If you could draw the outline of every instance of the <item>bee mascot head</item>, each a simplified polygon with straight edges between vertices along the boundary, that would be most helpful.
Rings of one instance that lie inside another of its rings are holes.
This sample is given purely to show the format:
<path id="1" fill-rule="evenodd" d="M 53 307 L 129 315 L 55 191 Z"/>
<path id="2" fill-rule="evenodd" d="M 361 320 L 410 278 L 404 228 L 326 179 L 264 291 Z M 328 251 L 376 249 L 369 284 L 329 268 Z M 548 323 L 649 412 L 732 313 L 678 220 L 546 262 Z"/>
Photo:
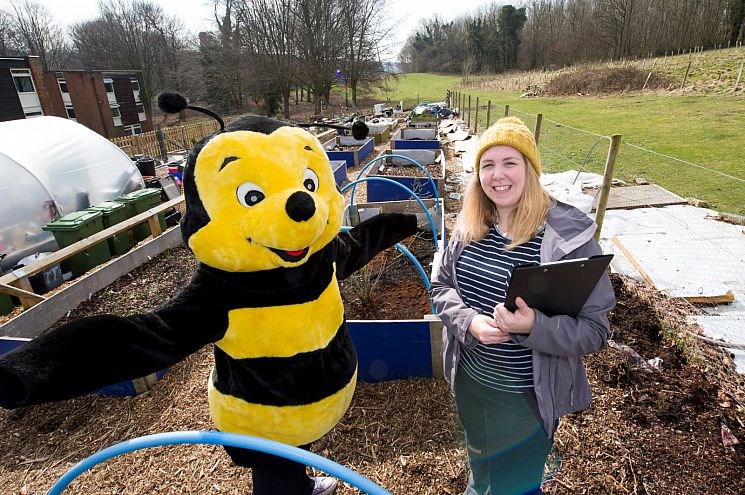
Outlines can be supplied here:
<path id="1" fill-rule="evenodd" d="M 344 201 L 336 186 L 327 155 L 317 139 L 304 130 L 270 118 L 253 116 L 238 119 L 226 127 L 220 117 L 208 110 L 188 105 L 183 96 L 173 93 L 161 93 L 158 98 L 159 107 L 166 113 L 175 113 L 188 108 L 209 114 L 220 122 L 221 130 L 199 142 L 189 155 L 183 178 L 186 212 L 181 224 L 184 241 L 200 261 L 214 268 L 231 272 L 248 272 L 299 265 L 331 241 L 340 230 Z M 352 128 L 357 138 L 368 129 L 356 123 Z"/>

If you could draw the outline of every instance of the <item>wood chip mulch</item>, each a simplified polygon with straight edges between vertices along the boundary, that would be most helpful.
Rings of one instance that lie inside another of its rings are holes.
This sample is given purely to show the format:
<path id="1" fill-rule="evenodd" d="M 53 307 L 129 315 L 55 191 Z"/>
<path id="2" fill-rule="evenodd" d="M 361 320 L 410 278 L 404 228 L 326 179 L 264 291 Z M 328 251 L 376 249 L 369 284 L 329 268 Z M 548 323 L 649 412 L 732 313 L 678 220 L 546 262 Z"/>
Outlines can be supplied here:
<path id="1" fill-rule="evenodd" d="M 625 354 L 609 347 L 585 359 L 595 401 L 589 409 L 563 418 L 555 439 L 562 467 L 545 489 L 549 494 L 745 494 L 745 411 L 738 386 L 721 382 L 727 378 L 710 372 L 717 367 L 700 354 L 703 343 L 692 337 L 686 316 L 693 310 L 630 279 L 613 276 L 619 304 L 610 315 L 614 341 L 631 347 L 646 360 L 661 357 L 662 371 L 646 372 L 637 368 Z M 134 398 L 87 396 L 61 402 L 0 412 L 0 495 L 43 494 L 75 463 L 109 445 L 144 435 L 169 431 L 213 429 L 206 401 L 206 382 L 213 363 L 209 346 L 175 366 L 149 392 Z M 447 385 L 439 376 L 369 384 L 360 382 L 349 412 L 332 431 L 314 445 L 313 451 L 357 471 L 395 494 L 460 494 L 465 486 L 467 474 L 462 438 Z M 148 449 L 111 459 L 80 476 L 65 493 L 87 494 L 250 494 L 249 470 L 232 466 L 227 455 L 217 446 L 182 445 Z M 194 260 L 184 248 L 170 250 L 111 285 L 74 311 L 71 318 L 102 312 L 126 314 L 150 310 L 182 288 L 194 267 Z M 722 424 L 742 443 L 725 448 L 722 438 Z M 360 493 L 343 483 L 337 494 Z"/>

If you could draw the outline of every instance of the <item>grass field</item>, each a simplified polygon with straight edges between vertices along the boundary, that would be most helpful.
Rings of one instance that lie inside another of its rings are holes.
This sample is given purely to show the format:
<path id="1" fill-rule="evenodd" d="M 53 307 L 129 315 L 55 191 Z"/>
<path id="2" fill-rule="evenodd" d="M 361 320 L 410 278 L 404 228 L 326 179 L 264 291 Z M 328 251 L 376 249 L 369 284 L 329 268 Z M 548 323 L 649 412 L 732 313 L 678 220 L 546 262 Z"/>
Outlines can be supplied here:
<path id="1" fill-rule="evenodd" d="M 510 105 L 510 114 L 517 115 L 533 127 L 536 113 L 542 113 L 544 118 L 540 140 L 545 168 L 549 171 L 577 170 L 581 164 L 593 172 L 602 173 L 609 142 L 593 134 L 605 136 L 621 134 L 622 144 L 616 164 L 615 177 L 627 181 L 644 177 L 684 197 L 695 197 L 707 201 L 712 209 L 745 215 L 745 99 L 741 90 L 737 95 L 708 94 L 702 93 L 688 95 L 677 92 L 648 94 L 632 93 L 617 96 L 552 98 L 548 97 L 521 98 L 518 91 L 489 91 L 461 87 L 461 77 L 426 74 L 406 74 L 399 77 L 387 94 L 392 103 L 404 100 L 406 109 L 421 101 L 442 101 L 450 89 L 471 96 L 471 122 L 475 116 L 476 97 L 479 97 L 479 129 L 486 125 L 486 104 L 491 99 L 491 121 L 504 114 L 504 105 Z M 688 164 L 638 149 L 631 144 L 693 164 Z M 385 102 L 386 94 L 379 92 L 373 96 Z M 464 106 L 461 113 L 465 120 L 469 114 Z M 742 179 L 737 180 L 721 175 L 716 172 Z M 702 81 L 704 76 L 697 72 L 696 77 Z"/>

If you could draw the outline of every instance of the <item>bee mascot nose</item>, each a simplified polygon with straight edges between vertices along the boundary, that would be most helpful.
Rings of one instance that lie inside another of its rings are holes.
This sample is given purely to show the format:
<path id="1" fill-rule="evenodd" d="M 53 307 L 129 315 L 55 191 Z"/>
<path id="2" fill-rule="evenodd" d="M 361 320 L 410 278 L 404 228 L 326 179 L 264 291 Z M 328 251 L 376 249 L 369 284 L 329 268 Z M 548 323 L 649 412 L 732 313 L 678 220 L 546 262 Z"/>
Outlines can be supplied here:
<path id="1" fill-rule="evenodd" d="M 290 218 L 297 222 L 305 221 L 311 218 L 315 212 L 315 203 L 310 195 L 301 191 L 299 191 L 292 194 L 287 200 L 285 209 Z"/>

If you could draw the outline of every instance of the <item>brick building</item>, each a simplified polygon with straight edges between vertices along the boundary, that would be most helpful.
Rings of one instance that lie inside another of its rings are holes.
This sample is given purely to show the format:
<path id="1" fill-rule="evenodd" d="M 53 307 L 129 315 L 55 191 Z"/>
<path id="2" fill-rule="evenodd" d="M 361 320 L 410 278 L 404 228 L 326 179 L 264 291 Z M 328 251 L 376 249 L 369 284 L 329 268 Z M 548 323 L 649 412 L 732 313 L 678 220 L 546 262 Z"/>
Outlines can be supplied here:
<path id="1" fill-rule="evenodd" d="M 38 56 L 23 57 L 0 58 L 0 121 L 28 118 L 43 115 L 51 115 L 74 120 L 108 138 L 147 132 L 153 129 L 151 119 L 147 114 L 140 96 L 140 71 L 41 71 Z"/>

